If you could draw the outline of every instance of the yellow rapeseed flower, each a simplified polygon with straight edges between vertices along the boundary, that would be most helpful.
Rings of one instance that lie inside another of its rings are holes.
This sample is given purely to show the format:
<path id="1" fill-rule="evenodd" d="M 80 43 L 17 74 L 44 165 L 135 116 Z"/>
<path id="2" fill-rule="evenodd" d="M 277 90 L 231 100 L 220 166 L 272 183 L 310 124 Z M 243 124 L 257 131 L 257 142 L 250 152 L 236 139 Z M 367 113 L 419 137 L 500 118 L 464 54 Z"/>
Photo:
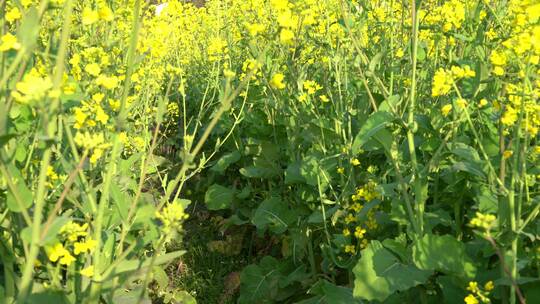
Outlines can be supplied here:
<path id="1" fill-rule="evenodd" d="M 468 287 L 466 289 L 474 294 L 478 293 L 480 291 L 478 287 L 478 283 L 475 281 L 471 281 L 470 283 L 469 281 Z"/>
<path id="2" fill-rule="evenodd" d="M 16 7 L 14 7 L 6 13 L 5 18 L 7 22 L 11 23 L 21 18 L 22 16 L 20 10 Z"/>
<path id="3" fill-rule="evenodd" d="M 495 74 L 497 76 L 503 76 L 505 72 L 504 68 L 503 68 L 499 66 L 495 66 L 493 69 L 493 74 Z"/>
<path id="4" fill-rule="evenodd" d="M 350 213 L 345 217 L 345 223 L 348 224 L 354 222 L 356 222 L 356 217 L 352 216 L 354 215 Z"/>
<path id="5" fill-rule="evenodd" d="M 505 111 L 501 118 L 501 121 L 504 125 L 509 126 L 514 125 L 518 118 L 518 111 L 511 106 L 507 106 L 505 109 Z"/>
<path id="6" fill-rule="evenodd" d="M 260 33 L 261 33 L 265 30 L 265 26 L 263 24 L 257 23 L 249 23 L 245 25 L 251 37 L 252 36 L 256 36 Z"/>
<path id="7" fill-rule="evenodd" d="M 465 303 L 468 304 L 479 304 L 479 301 L 473 296 L 475 295 L 469 294 L 468 296 L 464 298 Z"/>
<path id="8" fill-rule="evenodd" d="M 28 102 L 39 100 L 48 95 L 49 91 L 54 86 L 51 80 L 48 76 L 42 77 L 38 76 L 37 73 L 29 72 L 23 77 L 22 81 L 18 82 L 15 87 L 17 89 L 11 93 L 15 100 L 21 103 L 30 103 Z"/>
<path id="9" fill-rule="evenodd" d="M 513 152 L 512 150 L 507 150 L 503 152 L 503 159 L 505 159 L 505 160 L 510 158 L 511 156 L 512 158 Z"/>
<path id="10" fill-rule="evenodd" d="M 80 274 L 87 277 L 93 277 L 94 273 L 94 266 L 92 265 L 85 268 L 80 271 Z"/>
<path id="11" fill-rule="evenodd" d="M 330 101 L 330 99 L 325 95 L 320 95 L 319 98 L 322 102 L 326 103 Z"/>
<path id="12" fill-rule="evenodd" d="M 461 109 L 462 109 L 466 108 L 467 104 L 468 104 L 466 100 L 462 98 L 459 98 L 455 101 L 457 106 Z"/>
<path id="13" fill-rule="evenodd" d="M 84 242 L 75 242 L 74 245 L 74 254 L 77 255 L 82 254 L 80 253 L 92 252 L 96 245 L 97 245 L 97 241 L 96 241 L 91 238 L 87 238 Z"/>
<path id="14" fill-rule="evenodd" d="M 506 64 L 507 60 L 506 56 L 504 53 L 497 51 L 493 51 L 491 54 L 490 58 L 490 62 L 494 65 L 499 66 L 503 66 Z"/>
<path id="15" fill-rule="evenodd" d="M 283 89 L 287 86 L 286 85 L 283 81 L 284 79 L 284 75 L 280 73 L 278 73 L 273 75 L 270 81 L 270 86 L 276 89 Z"/>
<path id="16" fill-rule="evenodd" d="M 75 222 L 71 221 L 62 226 L 60 233 L 65 235 L 66 236 L 68 240 L 73 242 L 78 240 L 79 237 L 83 237 L 87 236 L 88 223 L 85 223 L 81 225 Z"/>
<path id="17" fill-rule="evenodd" d="M 162 209 L 161 212 L 156 212 L 156 218 L 161 221 L 163 225 L 163 229 L 166 234 L 177 231 L 181 226 L 183 220 L 188 218 L 188 215 L 184 211 L 184 207 L 179 202 L 175 200 L 174 202 L 169 204 Z"/>
<path id="18" fill-rule="evenodd" d="M 486 230 L 490 229 L 496 220 L 496 218 L 494 215 L 488 214 L 485 215 L 479 212 L 477 212 L 475 217 L 470 221 L 470 224 L 474 227 L 481 228 Z"/>
<path id="19" fill-rule="evenodd" d="M 24 8 L 28 8 L 32 3 L 32 0 L 22 0 L 20 1 Z"/>
<path id="20" fill-rule="evenodd" d="M 95 120 L 105 125 L 106 124 L 109 118 L 109 115 L 106 113 L 105 112 L 101 106 L 97 105 L 95 108 L 96 112 Z"/>
<path id="21" fill-rule="evenodd" d="M 119 78 L 116 76 L 110 76 L 100 75 L 96 80 L 96 84 L 100 85 L 109 90 L 112 90 L 118 87 L 119 82 Z"/>
<path id="22" fill-rule="evenodd" d="M 114 20 L 114 15 L 111 9 L 107 6 L 103 6 L 99 8 L 98 13 L 100 19 L 106 21 L 110 21 Z"/>
<path id="23" fill-rule="evenodd" d="M 72 264 L 76 259 L 77 258 L 73 257 L 69 252 L 64 255 L 64 256 L 60 258 L 59 263 L 62 265 L 68 266 Z"/>
<path id="24" fill-rule="evenodd" d="M 289 29 L 284 28 L 284 29 L 281 30 L 280 35 L 280 41 L 285 44 L 291 44 L 293 41 L 294 36 L 294 32 Z"/>
<path id="25" fill-rule="evenodd" d="M 310 95 L 311 95 L 315 94 L 318 91 L 322 89 L 322 86 L 317 83 L 316 81 L 311 80 L 307 80 L 303 82 L 303 88 L 308 91 L 306 92 Z"/>
<path id="26" fill-rule="evenodd" d="M 480 108 L 486 106 L 488 103 L 487 99 L 484 98 L 480 100 L 478 105 Z"/>
<path id="27" fill-rule="evenodd" d="M 48 249 L 48 257 L 51 262 L 56 262 L 62 257 L 66 254 L 69 254 L 69 250 L 68 252 L 64 247 L 62 243 L 58 242 L 52 247 Z"/>
<path id="28" fill-rule="evenodd" d="M 452 87 L 453 82 L 452 75 L 443 69 L 441 67 L 435 74 L 433 78 L 432 89 L 432 96 L 434 97 L 441 96 L 445 95 L 449 93 Z"/>
<path id="29" fill-rule="evenodd" d="M 16 37 L 10 33 L 7 33 L 1 37 L 0 40 L 0 52 L 3 52 L 11 50 L 16 50 L 20 49 L 21 45 L 18 41 Z"/>
<path id="30" fill-rule="evenodd" d="M 357 226 L 355 230 L 354 234 L 356 238 L 361 239 L 363 238 L 366 232 L 366 229 L 362 228 L 361 226 Z"/>
<path id="31" fill-rule="evenodd" d="M 96 77 L 101 73 L 101 69 L 99 65 L 96 63 L 91 63 L 85 66 L 85 71 L 90 75 Z"/>
<path id="32" fill-rule="evenodd" d="M 353 245 L 346 245 L 344 248 L 345 253 L 348 253 L 355 254 L 355 246 Z"/>
<path id="33" fill-rule="evenodd" d="M 99 20 L 100 16 L 98 12 L 88 7 L 85 7 L 82 12 L 82 24 L 85 25 L 90 25 L 95 23 Z"/>
<path id="34" fill-rule="evenodd" d="M 453 107 L 452 104 L 448 104 L 444 105 L 441 109 L 441 112 L 444 117 L 448 116 L 450 112 L 451 112 Z"/>

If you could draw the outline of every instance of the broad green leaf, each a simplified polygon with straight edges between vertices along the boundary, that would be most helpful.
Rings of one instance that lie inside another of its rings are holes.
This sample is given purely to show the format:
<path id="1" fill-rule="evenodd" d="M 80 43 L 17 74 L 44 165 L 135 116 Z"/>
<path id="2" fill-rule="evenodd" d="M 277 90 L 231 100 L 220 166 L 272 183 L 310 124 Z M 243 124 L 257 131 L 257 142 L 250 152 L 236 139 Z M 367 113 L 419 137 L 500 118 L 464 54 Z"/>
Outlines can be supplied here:
<path id="1" fill-rule="evenodd" d="M 3 148 L 11 139 L 16 137 L 18 135 L 16 134 L 7 134 L 0 136 L 0 148 Z"/>
<path id="2" fill-rule="evenodd" d="M 15 160 L 19 162 L 19 163 L 23 163 L 26 160 L 27 156 L 27 147 L 24 145 L 18 144 L 15 150 Z"/>
<path id="3" fill-rule="evenodd" d="M 140 299 L 142 292 L 142 287 L 138 287 L 133 289 L 122 289 L 116 292 L 112 301 L 112 303 L 119 304 L 129 304 L 134 303 L 147 304 L 151 304 L 152 302 L 148 295 L 148 292 L 145 292 L 144 296 Z"/>
<path id="4" fill-rule="evenodd" d="M 426 231 L 430 231 L 434 229 L 436 225 L 441 225 L 447 227 L 454 227 L 455 224 L 448 212 L 443 209 L 437 209 L 430 212 L 425 212 L 424 217 L 425 215 L 425 225 L 426 225 L 425 229 Z"/>
<path id="5" fill-rule="evenodd" d="M 525 284 L 521 286 L 520 287 L 526 299 L 526 303 L 535 303 L 539 298 L 540 300 L 540 288 L 538 288 L 539 284 L 536 282 L 532 282 L 534 283 Z"/>
<path id="6" fill-rule="evenodd" d="M 285 172 L 285 184 L 289 184 L 304 183 L 306 182 L 305 178 L 302 176 L 301 169 L 301 162 L 295 162 L 290 164 L 289 164 Z"/>
<path id="7" fill-rule="evenodd" d="M 269 256 L 265 256 L 258 265 L 254 264 L 249 265 L 242 271 L 241 278 L 240 296 L 238 300 L 238 304 L 265 303 L 273 303 L 279 291 L 279 283 L 282 278 L 282 276 L 279 271 L 279 262 L 274 258 Z"/>
<path id="8" fill-rule="evenodd" d="M 407 225 L 411 222 L 409 222 L 409 218 L 407 214 L 405 202 L 396 198 L 391 200 L 391 209 L 390 216 L 391 220 L 392 220 L 402 225 Z"/>
<path id="9" fill-rule="evenodd" d="M 169 301 L 164 301 L 166 302 L 164 303 L 181 304 L 197 304 L 196 299 L 190 294 L 186 291 L 182 290 L 176 290 L 174 291 L 165 295 L 165 300 L 169 297 Z"/>
<path id="10" fill-rule="evenodd" d="M 181 250 L 163 254 L 159 254 L 154 258 L 150 257 L 146 259 L 140 259 L 126 260 L 119 263 L 113 268 L 106 271 L 108 275 L 104 280 L 106 280 L 111 277 L 116 276 L 121 274 L 140 270 L 145 269 L 152 265 L 155 266 L 161 265 L 169 262 L 179 257 L 185 253 L 185 251 Z"/>
<path id="11" fill-rule="evenodd" d="M 448 235 L 441 236 L 430 234 L 426 234 L 423 238 L 416 240 L 413 246 L 413 259 L 416 266 L 421 269 L 439 271 L 448 274 L 466 278 L 473 278 L 476 272 L 476 268 L 466 253 L 464 244 L 459 241 L 452 236 Z"/>
<path id="12" fill-rule="evenodd" d="M 337 286 L 325 280 L 320 280 L 311 287 L 308 293 L 316 296 L 312 298 L 298 302 L 297 304 L 359 304 L 363 302 L 353 297 L 352 289 L 345 287 L 341 286 Z"/>
<path id="13" fill-rule="evenodd" d="M 393 95 L 391 96 L 390 96 L 381 103 L 378 108 L 379 111 L 389 112 L 391 113 L 395 112 L 400 101 L 400 96 L 398 95 Z"/>
<path id="14" fill-rule="evenodd" d="M 383 58 L 384 53 L 383 52 L 379 52 L 373 57 L 369 64 L 369 69 L 372 73 L 377 68 L 380 63 L 382 58 Z"/>
<path id="15" fill-rule="evenodd" d="M 212 184 L 214 185 L 210 186 L 205 195 L 205 202 L 209 210 L 217 210 L 226 209 L 230 207 L 233 201 L 235 193 L 235 190 L 227 188 L 223 186 L 216 184 Z"/>
<path id="16" fill-rule="evenodd" d="M 283 239 L 282 245 L 281 252 L 284 257 L 292 257 L 293 261 L 298 261 L 305 257 L 307 250 L 307 245 L 310 240 L 306 235 L 305 231 L 297 228 L 292 228 L 294 229 L 290 229 L 286 236 Z"/>
<path id="17" fill-rule="evenodd" d="M 253 166 L 245 167 L 240 169 L 240 173 L 244 176 L 250 178 L 256 178 L 269 179 L 273 178 L 277 176 L 281 173 L 279 168 L 276 167 L 274 163 L 264 158 L 260 157 L 254 157 L 254 162 Z"/>
<path id="18" fill-rule="evenodd" d="M 392 252 L 382 246 L 380 242 L 376 241 L 372 241 L 368 247 L 361 252 L 361 258 L 353 270 L 355 277 L 355 281 L 353 293 L 355 297 L 371 301 L 374 300 L 383 301 L 392 294 L 398 291 L 403 291 L 426 282 L 432 272 L 421 270 L 412 265 L 403 264 Z"/>
<path id="19" fill-rule="evenodd" d="M 382 243 L 384 247 L 395 255 L 403 262 L 409 262 L 413 259 L 411 259 L 410 254 L 407 248 L 407 243 L 406 236 L 402 233 L 401 237 L 397 237 L 394 239 L 388 239 L 390 238 L 385 239 Z"/>
<path id="20" fill-rule="evenodd" d="M 385 149 L 385 151 L 390 151 L 391 146 L 392 144 L 393 136 L 391 132 L 386 129 L 381 129 L 370 138 L 363 146 L 363 150 L 368 151 L 372 151 L 379 150 L 381 147 Z"/>
<path id="21" fill-rule="evenodd" d="M 482 167 L 482 162 L 479 156 L 477 151 L 473 148 L 469 146 L 462 143 L 458 143 L 451 146 L 451 150 L 453 154 L 458 156 L 462 161 L 455 161 L 453 165 L 453 169 L 457 171 L 463 171 L 480 177 L 485 179 L 485 171 Z"/>
<path id="22" fill-rule="evenodd" d="M 256 210 L 251 222 L 260 230 L 264 230 L 268 228 L 272 233 L 279 234 L 285 232 L 290 224 L 291 224 L 295 221 L 296 217 L 293 212 L 280 198 L 273 197 L 263 201 Z"/>
<path id="23" fill-rule="evenodd" d="M 146 161 L 146 170 L 147 174 L 154 174 L 158 169 L 158 167 L 163 166 L 161 167 L 165 166 L 168 162 L 169 161 L 165 158 L 157 155 L 153 154 L 149 155 Z"/>
<path id="24" fill-rule="evenodd" d="M 425 60 L 426 56 L 426 52 L 423 46 L 418 46 L 417 51 L 417 58 L 418 62 L 421 62 Z"/>
<path id="25" fill-rule="evenodd" d="M 161 266 L 154 266 L 152 269 L 152 274 L 153 280 L 155 280 L 159 287 L 159 288 L 163 289 L 166 288 L 169 284 L 169 278 L 167 274 Z"/>
<path id="26" fill-rule="evenodd" d="M 240 152 L 235 150 L 235 151 L 224 155 L 217 161 L 215 165 L 212 166 L 210 170 L 218 173 L 223 174 L 228 167 L 232 164 L 236 163 L 239 159 L 240 160 L 241 156 Z"/>
<path id="27" fill-rule="evenodd" d="M 247 167 L 241 168 L 239 172 L 244 176 L 250 178 L 265 178 L 272 174 L 265 168 L 258 168 L 253 166 L 249 166 Z"/>
<path id="28" fill-rule="evenodd" d="M 337 162 L 333 159 L 322 161 L 323 156 L 316 153 L 306 156 L 302 161 L 300 168 L 300 172 L 302 176 L 307 184 L 315 187 L 316 190 L 320 182 L 321 190 L 323 191 L 326 189 L 331 181 L 331 176 L 330 172 L 335 171 L 337 166 Z"/>
<path id="29" fill-rule="evenodd" d="M 63 292 L 59 290 L 53 290 L 41 288 L 44 289 L 34 293 L 29 296 L 25 303 L 28 304 L 41 304 L 45 303 L 66 304 L 71 303 Z"/>
<path id="30" fill-rule="evenodd" d="M 132 172 L 133 168 L 136 167 L 136 162 L 138 162 L 141 158 L 143 154 L 144 153 L 135 153 L 126 159 L 120 159 L 118 169 L 119 167 L 119 171 L 127 175 Z"/>
<path id="31" fill-rule="evenodd" d="M 369 140 L 373 136 L 390 124 L 393 120 L 393 116 L 388 112 L 383 111 L 379 111 L 372 114 L 363 125 L 353 141 L 352 150 L 353 154 L 358 154 L 362 148 Z"/>
<path id="32" fill-rule="evenodd" d="M 331 208 L 327 209 L 325 209 L 325 214 L 323 214 L 322 209 L 319 208 L 325 208 L 327 207 L 323 205 L 313 212 L 308 218 L 308 223 L 315 224 L 323 223 L 326 216 L 326 220 L 329 220 L 332 216 L 340 207 L 341 206 L 335 206 Z"/>
<path id="33" fill-rule="evenodd" d="M 250 185 L 247 185 L 236 194 L 236 197 L 239 199 L 245 199 L 249 197 L 250 196 L 253 189 L 252 188 Z"/>
<path id="34" fill-rule="evenodd" d="M 134 224 L 138 223 L 142 223 L 145 224 L 145 223 L 153 218 L 156 210 L 156 207 L 151 204 L 144 204 L 138 207 L 135 215 Z"/>
<path id="35" fill-rule="evenodd" d="M 444 296 L 445 303 L 452 304 L 460 304 L 464 303 L 463 299 L 467 296 L 467 292 L 463 289 L 462 284 L 459 280 L 454 277 L 448 276 L 438 276 L 437 280 L 440 287 Z"/>
<path id="36" fill-rule="evenodd" d="M 114 204 L 113 210 L 116 211 L 119 216 L 123 221 L 127 220 L 128 213 L 130 208 L 130 204 L 132 201 L 132 196 L 127 193 L 120 188 L 117 183 L 110 183 L 110 189 L 111 197 Z"/>
<path id="37" fill-rule="evenodd" d="M 162 124 L 163 120 L 163 118 L 167 110 L 167 106 L 168 104 L 166 100 L 163 97 L 157 102 L 158 106 L 157 104 L 156 119 L 155 117 L 156 122 L 158 125 Z"/>
<path id="38" fill-rule="evenodd" d="M 33 201 L 33 195 L 31 191 L 27 186 L 25 181 L 22 177 L 20 171 L 13 165 L 11 164 L 7 166 L 7 170 L 11 176 L 10 182 L 14 185 L 14 191 L 11 189 L 8 190 L 6 196 L 7 207 L 13 212 L 20 212 L 24 209 L 28 209 L 32 205 Z"/>
<path id="39" fill-rule="evenodd" d="M 101 258 L 98 264 L 95 264 L 95 271 L 99 272 L 103 272 L 103 270 L 107 268 L 111 263 L 114 257 L 115 249 L 115 245 L 117 241 L 117 235 L 115 234 L 108 234 L 106 239 L 100 248 L 100 254 Z"/>
<path id="40" fill-rule="evenodd" d="M 452 153 L 459 156 L 463 159 L 473 161 L 480 161 L 480 158 L 478 152 L 473 148 L 472 147 L 462 143 L 457 143 L 453 145 L 452 144 L 451 151 Z"/>
<path id="41" fill-rule="evenodd" d="M 452 167 L 454 170 L 459 171 L 466 172 L 477 176 L 481 178 L 485 178 L 486 177 L 484 172 L 485 172 L 481 167 L 473 163 L 469 162 L 454 162 L 453 166 Z"/>
<path id="42" fill-rule="evenodd" d="M 300 282 L 310 278 L 310 274 L 307 271 L 306 265 L 301 265 L 293 268 L 292 270 L 291 267 L 292 263 L 281 263 L 283 267 L 280 267 L 280 273 L 285 274 L 283 279 L 279 283 L 279 288 L 285 288 L 291 285 L 296 282 Z"/>
<path id="43" fill-rule="evenodd" d="M 498 204 L 498 200 L 494 192 L 489 189 L 489 187 L 483 186 L 478 186 L 478 190 L 476 191 L 475 200 L 478 204 L 478 211 L 482 213 L 497 213 L 499 205 Z"/>

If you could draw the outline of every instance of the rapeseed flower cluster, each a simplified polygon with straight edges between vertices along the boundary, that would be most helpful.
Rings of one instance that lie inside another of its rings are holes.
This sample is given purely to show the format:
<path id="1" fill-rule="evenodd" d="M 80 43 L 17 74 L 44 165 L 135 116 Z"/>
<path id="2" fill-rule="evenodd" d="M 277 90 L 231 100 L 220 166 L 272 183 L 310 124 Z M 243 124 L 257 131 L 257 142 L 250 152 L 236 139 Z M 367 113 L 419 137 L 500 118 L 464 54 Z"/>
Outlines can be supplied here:
<path id="1" fill-rule="evenodd" d="M 88 232 L 89 224 L 81 224 L 71 221 L 61 227 L 58 241 L 52 245 L 45 248 L 50 261 L 65 266 L 69 266 L 77 260 L 77 259 L 93 252 L 97 244 L 97 242 L 90 237 Z M 81 274 L 90 277 L 93 275 L 93 267 L 89 266 L 81 271 Z"/>
<path id="2" fill-rule="evenodd" d="M 493 281 L 489 281 L 484 285 L 483 290 L 476 281 L 470 281 L 466 289 L 470 292 L 464 299 L 464 303 L 469 304 L 491 303 L 489 297 L 490 292 L 494 289 L 494 285 Z"/>
<path id="3" fill-rule="evenodd" d="M 347 209 L 347 214 L 344 219 L 345 226 L 342 231 L 342 235 L 347 238 L 352 238 L 357 245 L 348 244 L 343 247 L 344 252 L 347 253 L 355 254 L 357 246 L 361 249 L 365 248 L 368 244 L 369 240 L 365 237 L 369 230 L 375 230 L 378 226 L 375 217 L 375 213 L 378 207 L 374 207 L 365 213 L 365 218 L 360 224 L 359 217 L 365 207 L 364 203 L 367 203 L 379 197 L 380 195 L 376 189 L 378 184 L 371 180 L 365 184 L 357 188 L 356 193 L 352 195 L 352 204 Z"/>
<path id="4" fill-rule="evenodd" d="M 470 223 L 473 227 L 482 229 L 488 231 L 491 229 L 496 220 L 496 216 L 489 214 L 483 214 L 479 212 L 477 212 L 475 216 L 470 222 Z"/>
<path id="5" fill-rule="evenodd" d="M 156 218 L 161 222 L 162 226 L 162 230 L 167 238 L 173 237 L 177 232 L 181 231 L 182 227 L 182 222 L 189 217 L 184 211 L 184 207 L 177 199 L 173 202 L 168 204 L 160 211 L 155 214 Z"/>

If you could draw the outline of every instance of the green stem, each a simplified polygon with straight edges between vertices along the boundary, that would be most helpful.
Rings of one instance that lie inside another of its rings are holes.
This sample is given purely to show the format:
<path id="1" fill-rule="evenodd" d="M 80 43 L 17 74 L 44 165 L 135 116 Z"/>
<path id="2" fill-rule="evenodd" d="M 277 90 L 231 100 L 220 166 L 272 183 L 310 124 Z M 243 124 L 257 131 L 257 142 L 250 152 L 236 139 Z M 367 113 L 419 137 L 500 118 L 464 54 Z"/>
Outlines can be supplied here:
<path id="1" fill-rule="evenodd" d="M 45 203 L 46 181 L 47 176 L 46 174 L 50 163 L 51 155 L 51 149 L 47 148 L 44 152 L 41 163 L 35 202 L 33 220 L 31 228 L 31 238 L 30 249 L 26 259 L 26 262 L 23 269 L 23 275 L 22 275 L 20 291 L 18 299 L 18 303 L 26 303 L 26 300 L 31 290 L 33 278 L 34 263 L 39 253 L 40 234 L 41 228 L 41 223 L 43 216 L 43 211 Z"/>
<path id="2" fill-rule="evenodd" d="M 127 71 L 123 89 L 123 93 L 121 101 L 120 112 L 117 118 L 117 127 L 123 127 L 127 117 L 128 110 L 126 106 L 126 101 L 131 88 L 131 76 L 133 72 L 134 66 L 133 62 L 138 39 L 138 35 L 140 23 L 140 14 L 141 0 L 136 0 L 133 9 L 133 19 L 130 43 L 126 60 Z M 94 225 L 94 237 L 96 241 L 96 248 L 100 248 L 102 240 L 103 218 L 109 202 L 110 186 L 113 176 L 116 171 L 116 166 L 117 160 L 120 154 L 120 146 L 119 133 L 114 134 L 113 145 L 106 175 L 103 183 L 101 197 L 98 208 L 98 213 Z M 102 253 L 98 250 L 94 250 L 93 263 L 96 270 L 94 277 L 95 281 L 92 283 L 88 303 L 98 303 L 101 292 L 101 286 L 102 268 L 101 261 Z"/>
<path id="3" fill-rule="evenodd" d="M 45 203 L 47 175 L 48 168 L 50 164 L 52 153 L 50 144 L 45 149 L 42 159 L 38 179 L 38 184 L 35 201 L 33 219 L 31 230 L 32 232 L 29 252 L 26 258 L 26 263 L 24 266 L 20 287 L 20 293 L 17 301 L 20 303 L 25 303 L 27 298 L 31 291 L 34 267 L 35 261 L 39 253 L 41 238 L 41 225 Z M 65 10 L 63 23 L 64 29 L 63 28 L 58 54 L 56 60 L 56 67 L 53 86 L 56 90 L 60 87 L 63 74 L 65 54 L 71 29 L 72 0 L 67 0 L 65 6 Z M 56 120 L 50 121 L 49 119 L 59 104 L 59 99 L 55 98 L 52 103 L 51 107 L 42 109 L 43 113 L 43 125 L 47 138 L 53 138 L 56 130 Z M 49 1 L 45 0 L 41 2 L 40 11 L 40 17 Z"/>
<path id="4" fill-rule="evenodd" d="M 103 221 L 105 212 L 108 209 L 110 186 L 113 176 L 116 171 L 116 161 L 119 154 L 120 141 L 116 133 L 113 140 L 113 145 L 111 153 L 111 157 L 107 169 L 107 173 L 103 182 L 103 187 L 98 207 L 98 212 L 93 226 L 94 232 L 94 238 L 96 242 L 96 248 L 101 248 L 102 240 Z M 95 270 L 94 281 L 91 286 L 90 295 L 88 299 L 88 303 L 97 303 L 101 292 L 101 283 L 95 282 L 101 280 L 101 275 L 102 267 L 101 262 L 102 252 L 99 250 L 94 250 L 93 263 Z"/>
<path id="5" fill-rule="evenodd" d="M 412 55 L 411 53 L 412 61 L 412 73 L 411 80 L 410 101 L 408 106 L 407 133 L 408 148 L 411 160 L 414 183 L 415 202 L 417 215 L 418 227 L 420 233 L 420 237 L 424 233 L 423 220 L 425 205 L 422 193 L 422 182 L 419 173 L 414 140 L 415 122 L 414 117 L 416 102 L 416 76 L 417 60 L 418 38 L 418 31 L 419 21 L 417 17 L 417 13 L 416 0 L 411 0 L 412 10 Z"/>

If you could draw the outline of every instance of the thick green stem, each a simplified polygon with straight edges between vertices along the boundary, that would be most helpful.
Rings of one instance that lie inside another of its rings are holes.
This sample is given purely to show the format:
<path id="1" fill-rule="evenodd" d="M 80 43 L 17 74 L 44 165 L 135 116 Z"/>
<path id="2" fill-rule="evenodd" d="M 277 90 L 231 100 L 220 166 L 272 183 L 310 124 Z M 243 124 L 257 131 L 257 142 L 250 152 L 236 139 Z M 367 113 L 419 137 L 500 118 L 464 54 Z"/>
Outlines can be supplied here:
<path id="1" fill-rule="evenodd" d="M 50 147 L 44 151 L 41 163 L 40 172 L 38 179 L 38 187 L 36 192 L 36 196 L 34 208 L 33 220 L 31 230 L 32 234 L 30 248 L 23 271 L 20 287 L 20 291 L 18 301 L 20 303 L 26 303 L 26 299 L 30 293 L 33 280 L 34 263 L 39 253 L 40 245 L 39 247 L 40 239 L 41 223 L 43 216 L 43 211 L 45 202 L 47 170 L 49 166 L 52 153 Z"/>
<path id="2" fill-rule="evenodd" d="M 120 141 L 117 134 L 113 140 L 113 145 L 111 153 L 111 158 L 107 169 L 107 173 L 104 179 L 100 202 L 99 201 L 98 212 L 94 224 L 94 238 L 96 242 L 96 248 L 101 248 L 102 242 L 102 237 L 103 221 L 105 212 L 108 208 L 110 186 L 113 176 L 116 171 L 116 160 L 119 153 Z M 91 286 L 90 295 L 88 299 L 88 303 L 97 303 L 101 292 L 101 283 L 97 283 L 101 280 L 101 262 L 102 252 L 99 250 L 95 250 L 93 257 L 93 264 L 96 270 L 95 269 L 94 281 Z"/>
<path id="3" fill-rule="evenodd" d="M 31 230 L 32 232 L 29 252 L 26 258 L 26 263 L 24 267 L 20 285 L 20 293 L 18 299 L 18 303 L 25 303 L 27 298 L 31 291 L 32 287 L 34 265 L 40 249 L 41 237 L 41 225 L 46 198 L 47 173 L 50 163 L 52 155 L 51 146 L 47 146 L 43 153 L 38 180 L 38 184 L 36 192 L 33 218 Z M 56 65 L 55 74 L 53 80 L 53 88 L 56 89 L 60 88 L 63 73 L 65 56 L 71 28 L 72 1 L 68 0 L 65 5 L 64 24 L 59 49 L 56 60 Z M 59 103 L 59 99 L 55 98 L 49 108 L 42 108 L 42 113 L 43 128 L 46 138 L 53 138 L 56 131 L 56 119 L 51 121 L 49 117 L 54 117 L 55 111 Z M 40 12 L 41 14 L 49 1 L 41 1 Z"/>
<path id="4" fill-rule="evenodd" d="M 424 232 L 423 225 L 423 220 L 425 205 L 424 207 L 425 202 L 422 194 L 422 181 L 420 177 L 419 172 L 414 139 L 414 135 L 415 125 L 414 116 L 416 104 L 416 73 L 417 59 L 418 37 L 418 30 L 419 22 L 417 16 L 416 0 L 411 0 L 412 12 L 411 11 L 412 18 L 412 55 L 411 53 L 412 61 L 412 74 L 411 79 L 410 100 L 408 108 L 407 129 L 407 134 L 408 148 L 411 160 L 414 181 L 413 186 L 414 188 L 416 213 L 419 231 L 421 236 Z"/>

